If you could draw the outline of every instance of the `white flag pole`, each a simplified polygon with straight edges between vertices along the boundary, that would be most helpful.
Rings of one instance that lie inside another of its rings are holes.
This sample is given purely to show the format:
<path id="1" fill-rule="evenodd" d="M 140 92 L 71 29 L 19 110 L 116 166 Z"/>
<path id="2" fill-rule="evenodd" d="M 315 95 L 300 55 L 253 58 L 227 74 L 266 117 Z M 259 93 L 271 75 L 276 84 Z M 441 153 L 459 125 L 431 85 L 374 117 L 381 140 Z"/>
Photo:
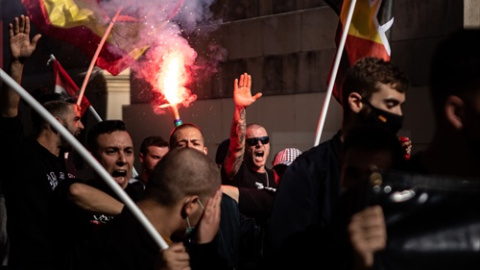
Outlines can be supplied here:
<path id="1" fill-rule="evenodd" d="M 339 46 L 338 47 L 334 64 L 328 86 L 327 91 L 323 105 L 316 132 L 316 136 L 314 146 L 317 146 L 320 142 L 320 140 L 324 126 L 330 100 L 332 95 L 333 89 L 341 58 L 342 57 L 346 40 L 350 26 L 356 4 L 356 0 L 352 0 L 349 9 L 348 14 L 342 34 Z"/>
<path id="2" fill-rule="evenodd" d="M 105 169 L 91 154 L 68 130 L 25 90 L 2 69 L 0 69 L 0 78 L 21 96 L 24 101 L 25 101 L 58 131 L 77 151 L 102 178 L 106 183 L 129 209 L 144 227 L 161 249 L 165 249 L 169 246 L 156 230 L 151 223 L 127 194 L 115 181 Z"/>
<path id="3" fill-rule="evenodd" d="M 100 122 L 102 122 L 103 121 L 99 114 L 97 112 L 91 104 L 88 108 L 89 110 L 97 121 Z"/>
<path id="4" fill-rule="evenodd" d="M 77 105 L 80 105 L 90 76 L 93 70 L 96 61 L 101 51 L 106 40 L 110 33 L 112 28 L 118 17 L 120 13 L 124 6 L 120 6 L 120 7 L 110 22 L 97 48 L 93 58 L 92 59 L 89 68 L 87 72 L 81 88 L 77 102 Z"/>

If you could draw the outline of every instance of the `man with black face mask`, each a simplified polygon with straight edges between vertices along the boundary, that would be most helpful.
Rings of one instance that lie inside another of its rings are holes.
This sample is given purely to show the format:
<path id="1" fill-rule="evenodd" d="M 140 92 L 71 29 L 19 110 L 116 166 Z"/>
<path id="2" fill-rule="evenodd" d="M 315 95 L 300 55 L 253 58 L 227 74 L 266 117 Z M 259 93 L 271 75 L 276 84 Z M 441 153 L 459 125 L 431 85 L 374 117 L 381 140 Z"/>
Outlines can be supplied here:
<path id="1" fill-rule="evenodd" d="M 396 134 L 401 128 L 403 123 L 403 117 L 401 105 L 405 102 L 405 92 L 408 86 L 408 82 L 406 76 L 397 68 L 390 63 L 376 58 L 367 57 L 358 61 L 348 72 L 348 74 L 343 83 L 343 95 L 342 97 L 344 113 L 343 125 L 342 129 L 345 134 L 350 129 L 360 125 L 371 124 L 379 126 L 387 129 Z"/>
<path id="2" fill-rule="evenodd" d="M 389 208 L 388 202 L 382 202 L 382 208 L 370 207 L 356 214 L 349 228 L 350 238 L 355 249 L 373 269 L 480 269 L 480 251 L 477 244 L 480 239 L 479 191 L 480 167 L 480 29 L 461 29 L 453 33 L 438 45 L 433 56 L 430 68 L 430 97 L 433 107 L 435 123 L 435 130 L 432 141 L 425 150 L 415 153 L 407 164 L 407 170 L 411 172 L 392 184 L 402 184 L 409 182 L 410 190 L 421 190 L 421 196 L 429 199 L 422 203 L 414 198 L 407 200 L 414 208 L 399 204 Z M 420 182 L 415 181 L 420 174 L 428 185 L 422 188 Z M 390 189 L 395 190 L 395 185 L 390 184 Z M 384 248 L 385 252 L 375 252 Z"/>
<path id="3" fill-rule="evenodd" d="M 365 119 L 364 119 L 367 124 L 372 124 L 386 129 L 390 131 L 395 134 L 402 128 L 403 122 L 403 116 L 401 115 L 377 108 L 372 105 L 366 100 L 362 100 L 363 104 L 365 104 L 368 108 L 366 111 L 370 110 L 364 114 Z"/>
<path id="4" fill-rule="evenodd" d="M 349 70 L 343 83 L 342 104 L 344 113 L 343 117 L 342 128 L 333 138 L 305 152 L 290 165 L 282 177 L 282 183 L 277 191 L 270 223 L 269 242 L 273 256 L 269 263 L 284 267 L 307 268 L 318 256 L 318 251 L 314 249 L 292 248 L 296 247 L 317 245 L 320 238 L 332 220 L 332 212 L 339 199 L 340 190 L 341 149 L 345 134 L 355 127 L 366 125 L 377 125 L 396 133 L 402 126 L 403 115 L 401 106 L 405 101 L 405 93 L 408 86 L 408 80 L 405 74 L 391 63 L 378 58 L 366 57 L 356 62 Z"/>

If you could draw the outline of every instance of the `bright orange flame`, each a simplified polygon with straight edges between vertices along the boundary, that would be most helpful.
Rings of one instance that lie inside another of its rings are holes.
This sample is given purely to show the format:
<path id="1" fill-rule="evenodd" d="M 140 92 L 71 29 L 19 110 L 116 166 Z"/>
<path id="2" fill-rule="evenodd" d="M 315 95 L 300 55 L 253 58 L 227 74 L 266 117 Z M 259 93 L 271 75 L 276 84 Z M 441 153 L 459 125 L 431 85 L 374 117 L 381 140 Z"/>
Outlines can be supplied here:
<path id="1" fill-rule="evenodd" d="M 161 92 L 164 94 L 165 98 L 170 104 L 172 107 L 182 102 L 186 95 L 188 95 L 185 86 L 187 82 L 187 76 L 182 53 L 173 52 L 164 56 L 163 66 L 163 70 L 159 75 L 159 80 L 158 80 Z"/>

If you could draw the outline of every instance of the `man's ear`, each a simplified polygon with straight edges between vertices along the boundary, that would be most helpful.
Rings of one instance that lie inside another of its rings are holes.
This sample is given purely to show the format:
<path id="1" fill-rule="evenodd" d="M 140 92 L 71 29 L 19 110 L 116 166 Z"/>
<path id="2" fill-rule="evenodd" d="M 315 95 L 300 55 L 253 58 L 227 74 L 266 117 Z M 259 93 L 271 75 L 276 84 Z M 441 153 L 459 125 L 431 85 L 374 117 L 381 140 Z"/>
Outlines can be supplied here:
<path id="1" fill-rule="evenodd" d="M 143 163 L 144 161 L 144 157 L 143 153 L 140 152 L 139 155 L 139 159 L 140 163 Z"/>
<path id="2" fill-rule="evenodd" d="M 357 113 L 363 108 L 362 97 L 358 92 L 353 92 L 349 94 L 347 98 L 348 105 L 350 108 L 352 112 Z"/>
<path id="3" fill-rule="evenodd" d="M 184 202 L 182 208 L 182 217 L 185 218 L 189 216 L 194 212 L 195 212 L 197 206 L 199 205 L 195 202 L 200 198 L 196 195 L 192 196 L 189 196 L 184 199 Z"/>
<path id="4" fill-rule="evenodd" d="M 447 98 L 444 105 L 444 109 L 445 117 L 449 123 L 457 129 L 462 129 L 465 116 L 465 105 L 462 99 L 461 100 L 458 96 L 452 95 L 448 97 Z"/>
<path id="5" fill-rule="evenodd" d="M 203 151 L 205 155 L 208 155 L 208 149 L 205 145 L 204 150 L 205 151 Z"/>

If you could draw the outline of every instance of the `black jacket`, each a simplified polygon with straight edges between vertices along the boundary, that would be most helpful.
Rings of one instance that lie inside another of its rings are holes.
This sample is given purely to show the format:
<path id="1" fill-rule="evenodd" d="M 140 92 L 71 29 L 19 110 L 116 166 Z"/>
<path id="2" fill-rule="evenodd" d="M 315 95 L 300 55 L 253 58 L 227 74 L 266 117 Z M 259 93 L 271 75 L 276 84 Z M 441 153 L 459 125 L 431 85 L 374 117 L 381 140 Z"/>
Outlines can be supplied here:
<path id="1" fill-rule="evenodd" d="M 298 263 L 305 262 L 309 259 L 318 260 L 318 254 L 307 252 L 307 248 L 316 243 L 332 220 L 332 216 L 340 195 L 341 143 L 339 131 L 333 138 L 303 153 L 289 166 L 283 175 L 275 199 L 269 227 L 269 249 L 276 264 L 287 266 L 291 263 L 298 268 Z"/>

